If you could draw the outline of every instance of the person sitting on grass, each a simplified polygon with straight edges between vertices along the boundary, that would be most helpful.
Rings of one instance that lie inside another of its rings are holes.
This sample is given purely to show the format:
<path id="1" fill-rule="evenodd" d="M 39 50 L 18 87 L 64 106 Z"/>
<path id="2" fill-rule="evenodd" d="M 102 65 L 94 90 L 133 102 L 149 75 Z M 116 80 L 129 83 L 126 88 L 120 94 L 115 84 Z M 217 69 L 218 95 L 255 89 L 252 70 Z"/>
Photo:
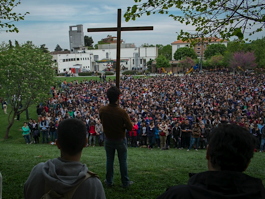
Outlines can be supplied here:
<path id="1" fill-rule="evenodd" d="M 47 193 L 55 192 L 60 195 L 66 196 L 72 195 L 72 197 L 65 197 L 67 198 L 80 199 L 91 198 L 104 199 L 106 198 L 102 184 L 97 175 L 89 171 L 86 165 L 80 162 L 83 147 L 85 147 L 87 143 L 86 132 L 86 127 L 81 120 L 73 119 L 66 119 L 59 124 L 58 129 L 57 146 L 60 151 L 60 157 L 48 161 L 44 163 L 40 163 L 33 168 L 27 180 L 24 185 L 24 197 L 27 199 L 34 199 L 41 198 Z"/>
<path id="2" fill-rule="evenodd" d="M 208 171 L 193 175 L 189 180 L 187 185 L 180 185 L 171 187 L 156 199 L 208 199 L 212 198 L 219 199 L 242 198 L 261 199 L 265 198 L 265 190 L 261 180 L 247 175 L 243 173 L 249 165 L 254 152 L 255 144 L 255 138 L 245 128 L 232 124 L 223 124 L 213 130 L 211 139 L 207 147 L 206 158 L 208 162 Z"/>
<path id="3" fill-rule="evenodd" d="M 23 132 L 22 135 L 24 138 L 26 142 L 26 144 L 30 144 L 31 143 L 30 140 L 30 131 L 29 133 L 30 130 L 28 125 L 27 122 L 24 122 L 24 126 L 22 128 Z"/>

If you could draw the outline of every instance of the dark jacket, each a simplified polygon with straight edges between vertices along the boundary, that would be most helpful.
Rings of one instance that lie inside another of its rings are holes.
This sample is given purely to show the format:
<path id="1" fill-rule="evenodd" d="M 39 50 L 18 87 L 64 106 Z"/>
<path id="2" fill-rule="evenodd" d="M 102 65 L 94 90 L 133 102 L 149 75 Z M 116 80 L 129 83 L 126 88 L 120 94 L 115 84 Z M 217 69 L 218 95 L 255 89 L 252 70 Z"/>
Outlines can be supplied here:
<path id="1" fill-rule="evenodd" d="M 178 137 L 181 137 L 181 128 L 179 127 L 174 127 L 173 130 L 173 136 L 176 140 Z"/>
<path id="2" fill-rule="evenodd" d="M 261 199 L 265 198 L 265 190 L 260 179 L 252 177 L 240 172 L 222 171 L 208 171 L 206 172 L 198 173 L 190 178 L 187 185 L 180 185 L 171 187 L 165 192 L 156 199 L 220 199 Z"/>
<path id="3" fill-rule="evenodd" d="M 152 129 L 149 125 L 147 128 L 147 136 L 150 137 L 154 137 L 155 135 L 155 125 Z"/>
<path id="4" fill-rule="evenodd" d="M 111 104 L 108 105 L 100 108 L 99 110 L 99 114 L 103 127 L 103 131 L 107 139 L 112 140 L 120 140 L 125 138 L 125 128 L 129 131 L 131 131 L 133 127 L 129 117 L 126 111 L 122 109 L 117 105 Z"/>

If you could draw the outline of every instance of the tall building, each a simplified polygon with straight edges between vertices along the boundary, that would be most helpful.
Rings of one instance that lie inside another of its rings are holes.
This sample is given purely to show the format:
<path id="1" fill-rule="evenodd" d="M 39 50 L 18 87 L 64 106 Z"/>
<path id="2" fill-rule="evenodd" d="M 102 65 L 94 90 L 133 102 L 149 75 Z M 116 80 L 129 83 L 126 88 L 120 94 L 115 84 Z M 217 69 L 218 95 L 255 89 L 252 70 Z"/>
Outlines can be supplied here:
<path id="1" fill-rule="evenodd" d="M 69 29 L 69 35 L 70 51 L 72 52 L 76 52 L 78 50 L 82 50 L 84 46 L 84 38 L 83 25 L 78 25 L 74 26 L 70 26 Z"/>

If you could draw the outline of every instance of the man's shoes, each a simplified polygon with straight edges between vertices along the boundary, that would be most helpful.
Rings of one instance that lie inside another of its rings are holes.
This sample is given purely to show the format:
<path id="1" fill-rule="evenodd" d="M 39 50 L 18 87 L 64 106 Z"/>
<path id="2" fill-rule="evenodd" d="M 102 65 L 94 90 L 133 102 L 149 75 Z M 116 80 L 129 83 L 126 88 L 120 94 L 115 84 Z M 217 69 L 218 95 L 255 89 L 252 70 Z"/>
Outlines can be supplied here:
<path id="1" fill-rule="evenodd" d="M 113 184 L 108 184 L 106 179 L 105 178 L 104 182 L 107 187 L 113 187 L 115 185 Z"/>
<path id="2" fill-rule="evenodd" d="M 126 186 L 122 185 L 123 188 L 127 188 L 131 185 L 135 183 L 133 181 L 129 181 L 127 185 Z"/>

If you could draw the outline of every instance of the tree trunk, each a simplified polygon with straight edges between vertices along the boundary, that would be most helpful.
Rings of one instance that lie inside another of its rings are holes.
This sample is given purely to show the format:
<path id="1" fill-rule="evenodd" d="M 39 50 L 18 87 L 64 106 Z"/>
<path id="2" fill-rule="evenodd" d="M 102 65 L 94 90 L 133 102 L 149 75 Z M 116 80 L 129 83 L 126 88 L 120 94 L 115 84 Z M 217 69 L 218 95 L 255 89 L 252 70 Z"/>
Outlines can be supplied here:
<path id="1" fill-rule="evenodd" d="M 9 132 L 14 122 L 14 118 L 15 118 L 16 113 L 15 111 L 12 117 L 11 122 L 10 120 L 10 116 L 12 112 L 12 110 L 9 114 L 8 119 L 8 127 L 7 127 L 4 139 L 8 139 Z"/>

